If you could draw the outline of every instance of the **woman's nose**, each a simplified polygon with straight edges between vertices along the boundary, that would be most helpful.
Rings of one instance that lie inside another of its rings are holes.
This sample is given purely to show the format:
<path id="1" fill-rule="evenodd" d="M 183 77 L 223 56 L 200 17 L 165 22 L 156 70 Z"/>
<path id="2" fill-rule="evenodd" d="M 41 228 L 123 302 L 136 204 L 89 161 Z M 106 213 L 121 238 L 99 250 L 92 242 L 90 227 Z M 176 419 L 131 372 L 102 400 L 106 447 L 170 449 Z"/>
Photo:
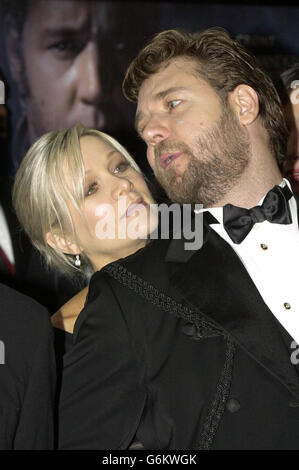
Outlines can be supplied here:
<path id="1" fill-rule="evenodd" d="M 114 199 L 118 200 L 121 197 L 127 196 L 132 190 L 134 186 L 132 182 L 126 178 L 121 177 L 117 177 L 117 179 L 114 183 L 112 190 L 112 194 L 114 198 Z"/>

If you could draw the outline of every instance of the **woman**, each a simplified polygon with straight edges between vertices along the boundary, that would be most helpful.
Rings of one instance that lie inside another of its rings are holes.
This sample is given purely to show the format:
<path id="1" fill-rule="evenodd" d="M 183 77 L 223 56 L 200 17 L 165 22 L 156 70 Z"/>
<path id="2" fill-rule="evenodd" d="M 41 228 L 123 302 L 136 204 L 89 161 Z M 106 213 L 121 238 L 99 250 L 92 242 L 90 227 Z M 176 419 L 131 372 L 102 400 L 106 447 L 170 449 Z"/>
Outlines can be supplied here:
<path id="1" fill-rule="evenodd" d="M 79 282 L 112 261 L 128 256 L 144 246 L 147 242 L 147 235 L 155 228 L 157 220 L 151 205 L 154 201 L 139 168 L 131 156 L 115 139 L 100 131 L 88 129 L 79 124 L 70 129 L 45 134 L 31 147 L 22 162 L 17 173 L 13 190 L 13 204 L 19 220 L 33 244 L 44 257 L 48 266 L 59 269 Z M 83 307 L 87 292 L 87 287 L 52 317 L 53 325 L 71 334 L 78 314 Z"/>
<path id="2" fill-rule="evenodd" d="M 146 246 L 149 233 L 156 227 L 158 221 L 153 198 L 137 165 L 124 148 L 113 139 L 102 132 L 86 129 L 80 124 L 71 129 L 45 134 L 29 150 L 17 173 L 13 193 L 14 206 L 20 221 L 32 242 L 44 257 L 50 267 L 55 267 L 72 276 L 85 277 L 118 259 L 126 257 Z M 91 372 L 93 379 L 105 380 L 104 376 L 97 374 L 97 366 L 108 367 L 108 374 L 113 380 L 114 372 L 109 365 L 110 351 L 104 347 L 103 357 L 89 360 L 90 352 L 98 351 L 99 340 L 97 327 L 77 346 L 75 334 L 71 335 L 81 321 L 82 314 L 78 315 L 85 302 L 86 290 L 80 293 L 54 316 L 54 326 L 67 331 L 67 352 L 64 356 L 62 386 L 63 396 L 60 400 L 59 444 L 61 448 L 98 448 L 89 432 L 85 432 L 87 425 L 98 436 L 98 424 L 94 406 L 105 411 L 107 403 L 101 403 L 101 392 L 89 377 L 87 371 Z M 128 360 L 127 355 L 122 353 L 121 341 L 123 330 L 115 325 L 115 319 L 108 314 L 108 329 L 104 328 L 99 332 L 110 342 L 120 362 Z M 136 448 L 140 445 L 133 435 L 129 435 L 126 447 Z M 103 302 L 103 318 L 107 318 L 106 311 L 110 309 L 110 299 Z M 134 398 L 128 405 L 134 409 L 136 405 Z M 95 314 L 101 318 L 101 306 Z M 61 351 L 58 356 L 60 362 L 62 356 Z M 59 340 L 56 328 L 56 341 Z M 115 393 L 112 384 L 111 394 Z"/>

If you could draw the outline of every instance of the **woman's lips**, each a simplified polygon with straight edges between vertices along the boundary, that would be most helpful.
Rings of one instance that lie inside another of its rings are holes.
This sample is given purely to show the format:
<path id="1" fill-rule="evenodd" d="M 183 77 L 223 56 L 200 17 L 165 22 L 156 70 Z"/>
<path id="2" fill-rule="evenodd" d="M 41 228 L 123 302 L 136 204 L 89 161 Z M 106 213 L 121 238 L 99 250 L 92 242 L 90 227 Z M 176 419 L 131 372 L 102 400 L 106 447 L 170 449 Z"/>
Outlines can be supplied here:
<path id="1" fill-rule="evenodd" d="M 182 155 L 183 152 L 175 152 L 171 153 L 163 154 L 160 158 L 160 163 L 163 169 L 165 169 L 170 166 L 171 163 L 181 155 Z"/>
<path id="2" fill-rule="evenodd" d="M 138 212 L 141 207 L 145 207 L 146 205 L 145 201 L 141 198 L 137 201 L 136 201 L 129 205 L 129 206 L 126 211 L 125 215 L 128 217 L 134 216 L 136 212 Z"/>

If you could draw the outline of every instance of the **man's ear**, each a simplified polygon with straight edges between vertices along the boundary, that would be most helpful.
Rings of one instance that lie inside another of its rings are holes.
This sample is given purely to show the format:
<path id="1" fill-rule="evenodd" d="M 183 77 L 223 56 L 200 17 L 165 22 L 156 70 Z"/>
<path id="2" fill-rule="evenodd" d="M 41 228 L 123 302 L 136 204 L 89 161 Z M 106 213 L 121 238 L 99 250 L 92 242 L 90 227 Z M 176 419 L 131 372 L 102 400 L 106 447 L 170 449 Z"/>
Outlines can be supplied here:
<path id="1" fill-rule="evenodd" d="M 230 104 L 235 113 L 241 125 L 249 125 L 254 122 L 257 118 L 259 114 L 259 103 L 258 96 L 256 92 L 253 88 L 248 85 L 240 84 L 229 94 L 229 98 Z"/>
<path id="2" fill-rule="evenodd" d="M 6 34 L 7 54 L 10 70 L 13 79 L 16 83 L 20 94 L 23 96 L 25 93 L 25 77 L 22 76 L 23 68 L 22 64 L 20 40 L 19 35 L 15 28 L 12 26 L 6 26 Z"/>
<path id="3" fill-rule="evenodd" d="M 46 241 L 48 245 L 52 247 L 55 251 L 59 250 L 66 254 L 70 254 L 74 255 L 82 253 L 82 249 L 75 243 L 67 239 L 63 236 L 55 233 L 47 232 L 46 235 Z"/>

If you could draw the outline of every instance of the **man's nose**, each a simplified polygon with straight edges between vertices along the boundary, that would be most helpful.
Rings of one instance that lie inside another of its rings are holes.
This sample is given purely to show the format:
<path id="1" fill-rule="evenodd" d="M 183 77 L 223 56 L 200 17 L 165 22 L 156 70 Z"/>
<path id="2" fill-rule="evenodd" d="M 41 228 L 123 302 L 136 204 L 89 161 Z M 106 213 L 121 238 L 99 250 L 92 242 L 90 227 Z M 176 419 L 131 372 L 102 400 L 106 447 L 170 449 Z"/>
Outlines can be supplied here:
<path id="1" fill-rule="evenodd" d="M 95 105 L 99 103 L 102 92 L 102 85 L 100 75 L 100 61 L 98 48 L 94 41 L 89 41 L 86 46 L 77 59 L 78 61 L 78 76 L 77 97 L 79 101 L 89 105 Z"/>
<path id="2" fill-rule="evenodd" d="M 154 146 L 168 138 L 170 133 L 169 126 L 166 117 L 153 116 L 146 124 L 146 125 L 142 132 L 142 136 L 145 141 L 148 145 Z"/>

